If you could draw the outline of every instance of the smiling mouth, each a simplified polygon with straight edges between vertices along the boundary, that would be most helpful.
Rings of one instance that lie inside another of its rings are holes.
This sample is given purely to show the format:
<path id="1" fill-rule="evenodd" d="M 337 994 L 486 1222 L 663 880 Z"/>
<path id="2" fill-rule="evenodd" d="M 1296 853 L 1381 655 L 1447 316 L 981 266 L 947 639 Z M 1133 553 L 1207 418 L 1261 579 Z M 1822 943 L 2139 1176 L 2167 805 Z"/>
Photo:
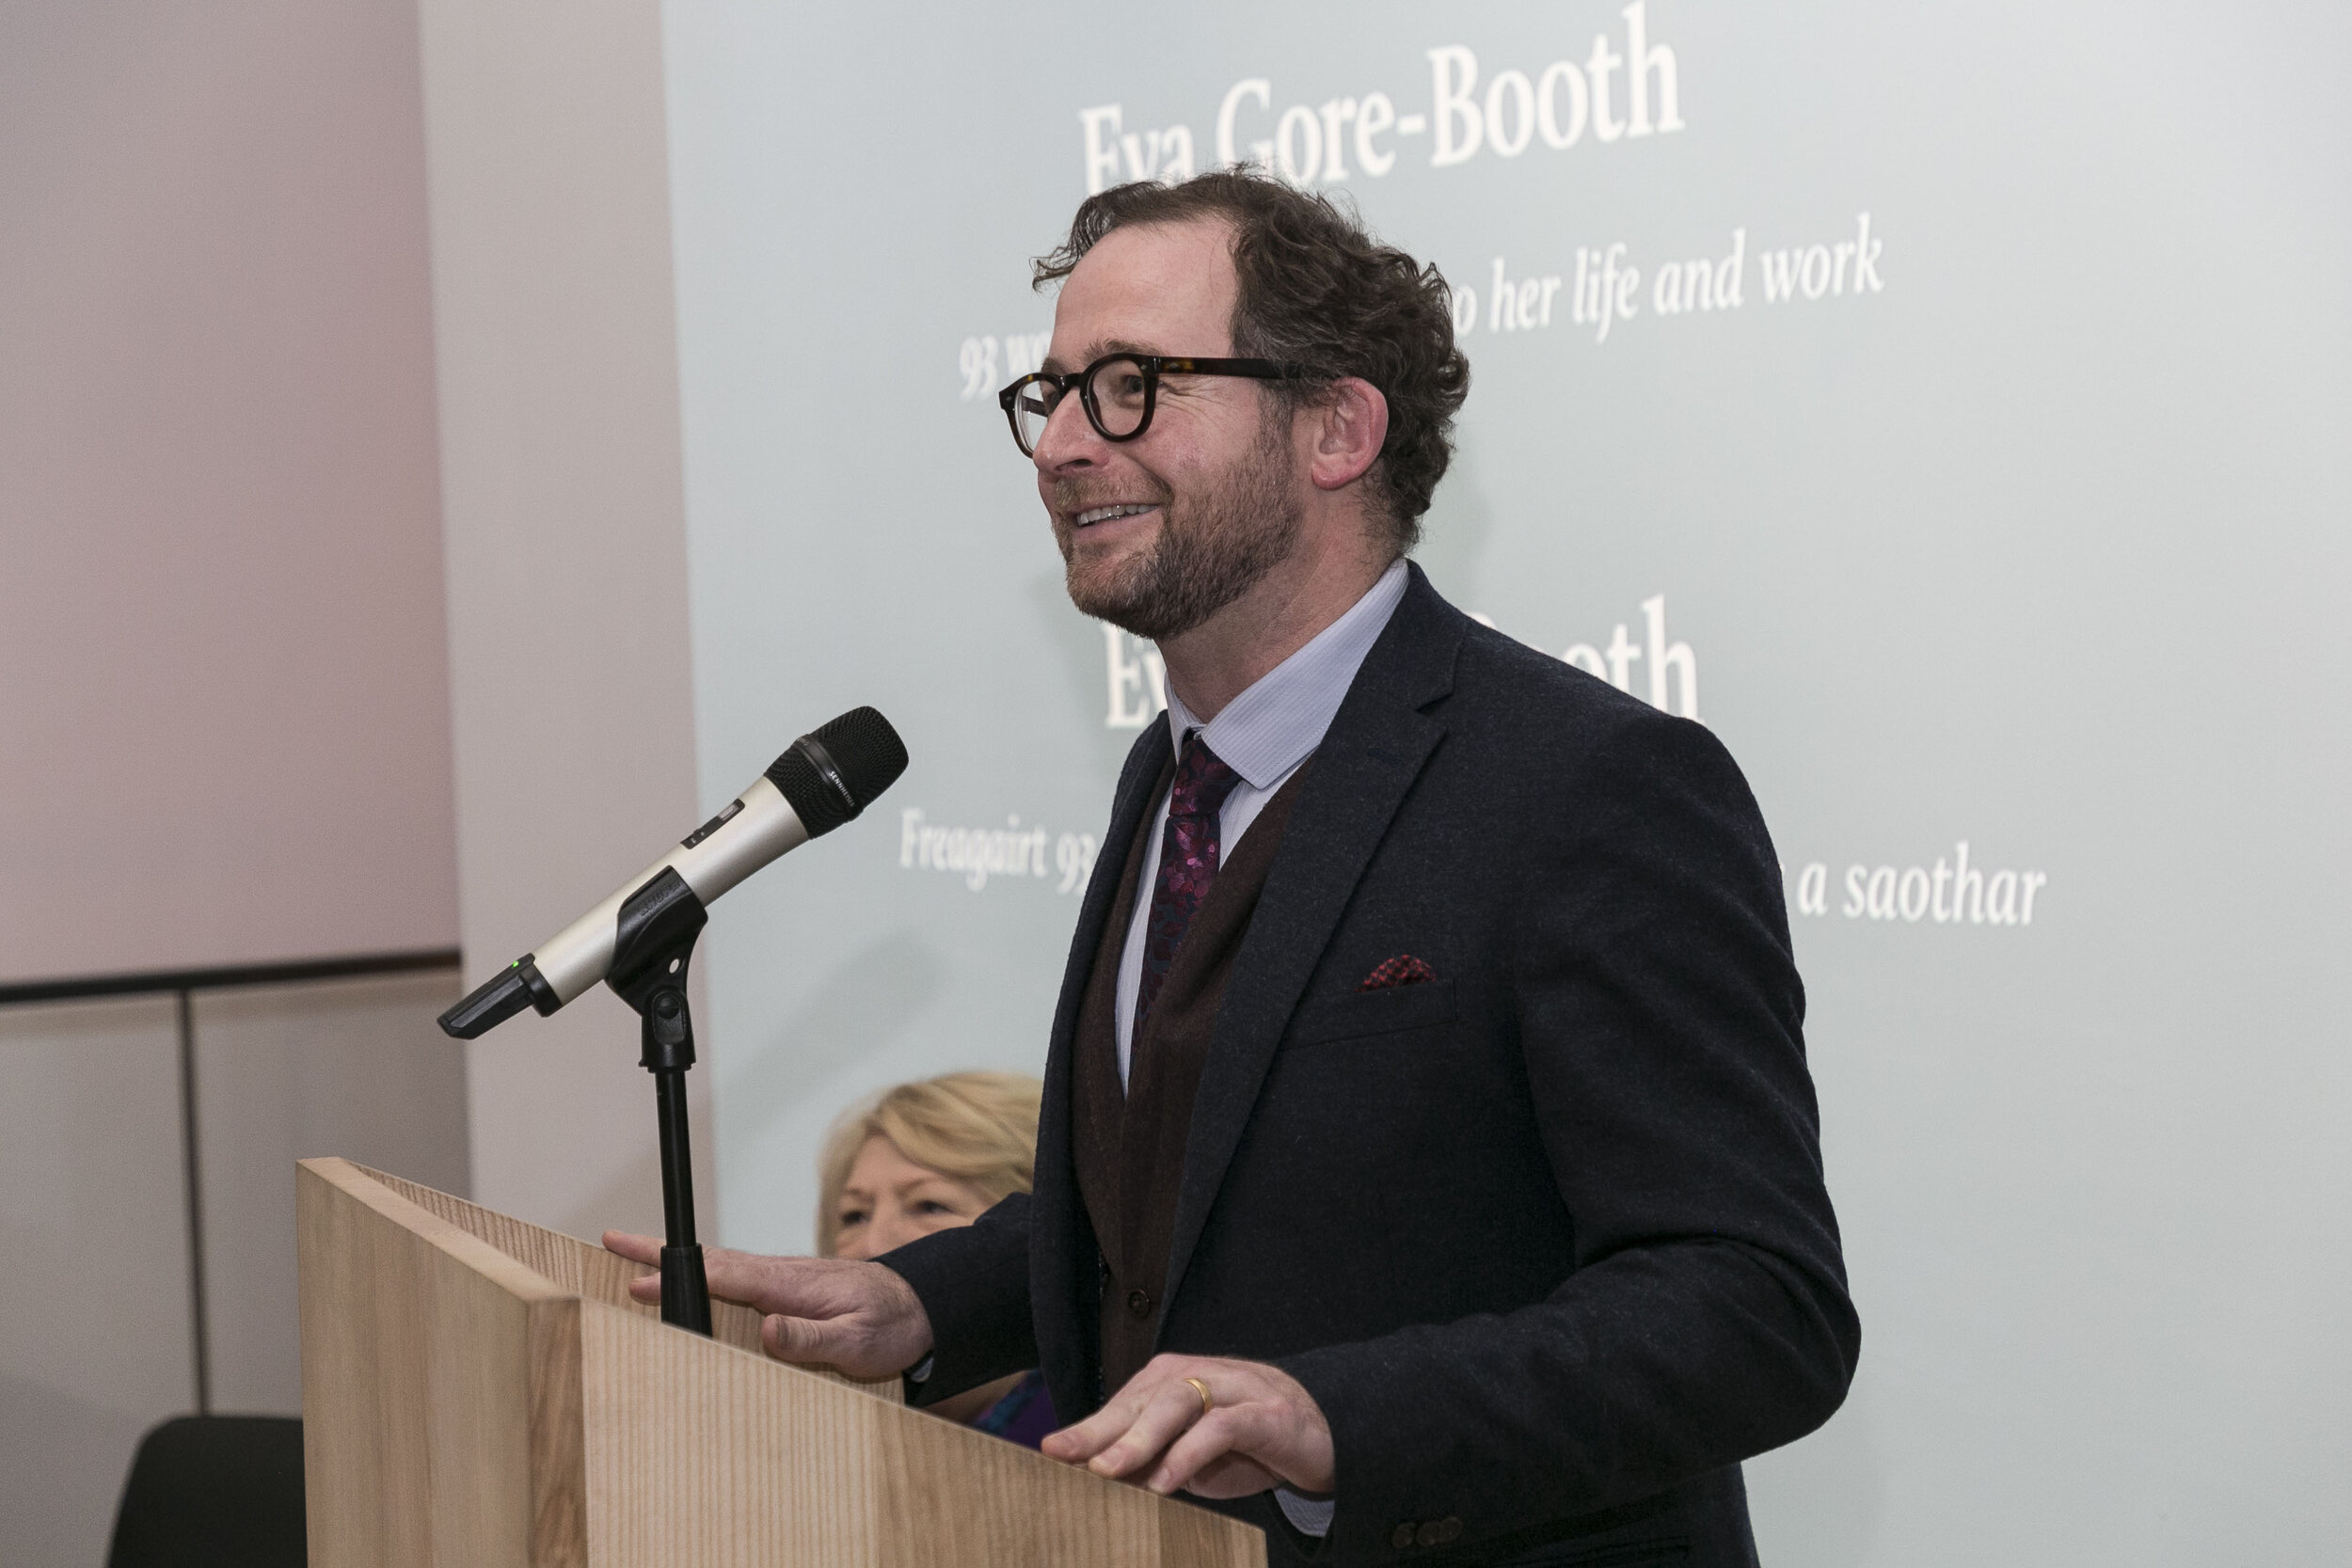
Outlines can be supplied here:
<path id="1" fill-rule="evenodd" d="M 1091 508 L 1077 514 L 1073 521 L 1075 527 L 1083 529 L 1103 521 L 1123 516 L 1142 515 L 1158 509 L 1156 503 L 1114 505 Z"/>

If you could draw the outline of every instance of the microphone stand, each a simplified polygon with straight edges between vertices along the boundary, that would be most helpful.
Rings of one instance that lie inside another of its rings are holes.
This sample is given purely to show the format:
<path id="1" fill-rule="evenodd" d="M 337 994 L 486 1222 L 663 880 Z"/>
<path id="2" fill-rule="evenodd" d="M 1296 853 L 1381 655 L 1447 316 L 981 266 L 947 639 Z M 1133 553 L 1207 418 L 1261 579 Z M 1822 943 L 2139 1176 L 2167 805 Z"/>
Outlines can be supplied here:
<path id="1" fill-rule="evenodd" d="M 692 948 L 708 917 L 704 904 L 674 868 L 666 868 L 625 900 L 618 916 L 614 953 L 606 982 L 642 1019 L 642 1065 L 654 1074 L 660 1131 L 660 1152 L 666 1235 L 660 1260 L 662 1322 L 710 1336 L 711 1307 L 702 1249 L 696 1241 L 685 1079 L 695 1059 L 686 987 Z"/>

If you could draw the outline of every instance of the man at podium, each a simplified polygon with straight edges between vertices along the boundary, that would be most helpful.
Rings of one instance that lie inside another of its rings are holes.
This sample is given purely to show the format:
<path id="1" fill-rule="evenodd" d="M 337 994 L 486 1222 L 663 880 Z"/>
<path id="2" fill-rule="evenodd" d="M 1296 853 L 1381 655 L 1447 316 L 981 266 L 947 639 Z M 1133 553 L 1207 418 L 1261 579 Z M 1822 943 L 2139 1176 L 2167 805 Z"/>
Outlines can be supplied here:
<path id="1" fill-rule="evenodd" d="M 919 1404 L 1039 1365 L 1066 1420 L 1043 1451 L 1165 1492 L 1181 1489 L 1265 1528 L 1274 1561 L 1754 1562 L 1740 1461 L 1815 1429 L 1840 1404 L 1858 1354 L 1801 1034 L 1803 1008 L 1772 847 L 1739 770 L 1709 732 L 1470 621 L 1405 559 L 1451 454 L 1451 426 L 1469 384 L 1443 281 L 1320 198 L 1238 170 L 1094 196 L 1036 277 L 1062 285 L 1046 367 L 1001 394 L 1015 442 L 1032 465 L 1077 608 L 1159 643 L 1169 706 L 1128 757 L 1051 1028 L 1034 1191 L 868 1263 L 710 1254 L 712 1290 L 762 1308 L 772 1352 L 871 1377 L 903 1371 Z"/>

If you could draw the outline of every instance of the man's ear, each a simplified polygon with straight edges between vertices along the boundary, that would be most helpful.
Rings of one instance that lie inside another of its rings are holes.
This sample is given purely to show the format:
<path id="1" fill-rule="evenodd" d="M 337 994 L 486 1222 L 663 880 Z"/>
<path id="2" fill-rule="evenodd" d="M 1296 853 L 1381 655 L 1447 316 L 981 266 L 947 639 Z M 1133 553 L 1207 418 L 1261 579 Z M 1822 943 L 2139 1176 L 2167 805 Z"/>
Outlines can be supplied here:
<path id="1" fill-rule="evenodd" d="M 1367 380 L 1344 376 L 1323 389 L 1323 395 L 1301 412 L 1312 439 L 1310 476 L 1316 486 L 1327 491 L 1341 489 L 1360 478 L 1379 457 L 1389 426 L 1386 397 Z"/>

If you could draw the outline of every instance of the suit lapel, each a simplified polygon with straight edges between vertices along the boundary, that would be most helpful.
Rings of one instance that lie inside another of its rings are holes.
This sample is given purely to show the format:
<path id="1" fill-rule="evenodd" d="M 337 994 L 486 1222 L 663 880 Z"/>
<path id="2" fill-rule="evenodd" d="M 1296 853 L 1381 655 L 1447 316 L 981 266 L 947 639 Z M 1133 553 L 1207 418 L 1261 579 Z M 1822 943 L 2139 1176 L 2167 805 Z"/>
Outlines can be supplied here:
<path id="1" fill-rule="evenodd" d="M 1420 711 L 1449 693 L 1466 619 L 1438 597 L 1416 564 L 1406 594 L 1363 665 L 1312 759 L 1227 989 L 1194 1104 L 1163 1299 L 1172 1301 L 1245 1128 L 1281 1036 L 1395 812 L 1446 731 L 1442 723 Z"/>
<path id="2" fill-rule="evenodd" d="M 1111 918 L 1120 890 L 1126 857 L 1146 813 L 1156 803 L 1154 786 L 1173 752 L 1167 716 L 1156 713 L 1128 754 L 1115 796 L 1111 819 L 1082 901 L 1050 1038 L 1051 1049 L 1057 1053 L 1074 1037 L 1077 1015 L 1104 924 Z"/>

